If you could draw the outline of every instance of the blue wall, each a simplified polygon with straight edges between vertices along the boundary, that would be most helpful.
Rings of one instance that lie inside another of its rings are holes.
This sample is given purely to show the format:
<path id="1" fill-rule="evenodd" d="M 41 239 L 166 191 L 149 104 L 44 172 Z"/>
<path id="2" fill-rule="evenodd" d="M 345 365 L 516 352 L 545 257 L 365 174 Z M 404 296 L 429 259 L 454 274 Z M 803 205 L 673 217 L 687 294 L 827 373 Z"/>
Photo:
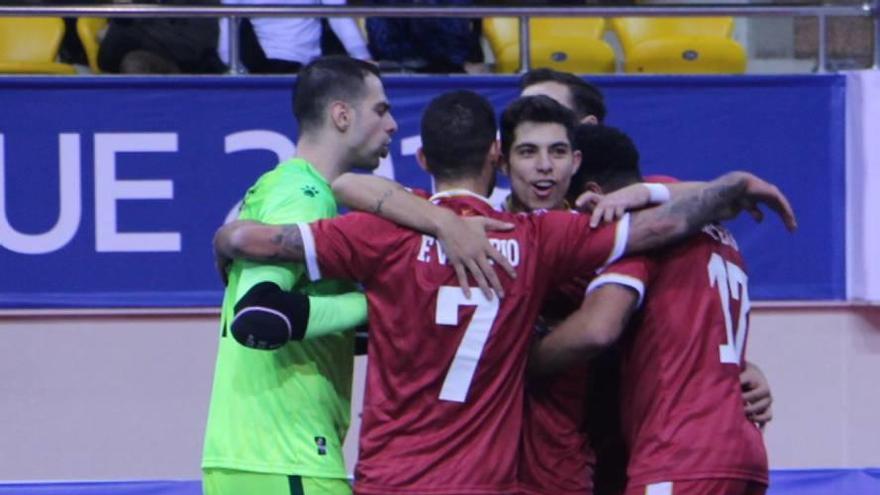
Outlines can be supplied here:
<path id="1" fill-rule="evenodd" d="M 275 153 L 264 149 L 233 151 L 244 146 L 291 150 L 296 130 L 290 111 L 290 78 L 101 78 L 0 78 L 0 134 L 3 143 L 0 224 L 0 307 L 166 307 L 219 305 L 221 288 L 212 267 L 210 237 L 247 188 L 262 173 L 278 162 Z M 673 175 L 686 179 L 707 179 L 736 168 L 751 170 L 781 186 L 799 213 L 800 231 L 790 236 L 774 217 L 757 226 L 739 219 L 732 226 L 749 263 L 752 299 L 841 299 L 845 298 L 844 145 L 845 79 L 840 76 L 746 77 L 598 77 L 593 80 L 607 93 L 610 123 L 630 133 L 640 148 L 645 172 Z M 514 77 L 388 77 L 385 84 L 401 129 L 386 168 L 405 184 L 430 189 L 429 178 L 415 166 L 413 154 L 421 110 L 432 96 L 449 89 L 468 88 L 483 93 L 500 109 L 518 93 Z M 42 236 L 59 220 L 59 188 L 70 198 L 63 209 L 65 221 L 53 236 Z M 58 159 L 63 144 L 66 159 Z M 59 162 L 68 173 L 59 175 Z M 238 134 L 258 130 L 263 134 Z"/>

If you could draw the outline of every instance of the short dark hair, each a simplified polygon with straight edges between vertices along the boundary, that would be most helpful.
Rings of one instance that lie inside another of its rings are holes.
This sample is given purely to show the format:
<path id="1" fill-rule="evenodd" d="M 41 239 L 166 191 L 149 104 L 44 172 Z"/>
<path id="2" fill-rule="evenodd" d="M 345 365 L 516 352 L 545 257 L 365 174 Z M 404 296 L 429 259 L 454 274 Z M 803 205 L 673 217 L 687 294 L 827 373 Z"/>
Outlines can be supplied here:
<path id="1" fill-rule="evenodd" d="M 618 129 L 606 126 L 584 124 L 578 126 L 575 132 L 575 147 L 582 152 L 581 165 L 571 181 L 568 198 L 575 198 L 582 193 L 587 182 L 595 182 L 607 193 L 637 182 L 641 182 L 642 178 L 639 166 L 639 153 L 630 137 Z"/>
<path id="2" fill-rule="evenodd" d="M 542 95 L 521 97 L 513 101 L 503 112 L 501 118 L 501 143 L 503 155 L 509 158 L 511 148 L 516 138 L 515 132 L 517 127 L 523 122 L 546 123 L 557 123 L 563 125 L 566 129 L 569 141 L 574 147 L 574 130 L 577 124 L 577 120 L 574 112 L 548 96 Z"/>
<path id="3" fill-rule="evenodd" d="M 325 118 L 324 109 L 331 100 L 339 100 L 353 102 L 365 94 L 364 82 L 369 74 L 381 77 L 378 68 L 374 65 L 364 61 L 345 56 L 334 55 L 317 58 L 300 70 L 293 88 L 293 112 L 302 131 L 316 128 L 323 124 Z"/>
<path id="4" fill-rule="evenodd" d="M 564 85 L 570 90 L 577 119 L 581 120 L 590 115 L 595 116 L 600 123 L 604 121 L 606 114 L 606 108 L 603 94 L 596 86 L 573 74 L 546 68 L 540 68 L 528 72 L 520 78 L 520 89 L 544 82 L 554 82 Z"/>
<path id="5" fill-rule="evenodd" d="M 421 127 L 422 149 L 426 157 L 427 167 L 431 174 L 440 179 L 451 179 L 477 176 L 482 172 L 487 154 L 496 137 L 497 128 L 494 108 L 485 97 L 471 91 L 459 90 L 445 93 L 433 99 L 428 105 L 421 118 Z"/>

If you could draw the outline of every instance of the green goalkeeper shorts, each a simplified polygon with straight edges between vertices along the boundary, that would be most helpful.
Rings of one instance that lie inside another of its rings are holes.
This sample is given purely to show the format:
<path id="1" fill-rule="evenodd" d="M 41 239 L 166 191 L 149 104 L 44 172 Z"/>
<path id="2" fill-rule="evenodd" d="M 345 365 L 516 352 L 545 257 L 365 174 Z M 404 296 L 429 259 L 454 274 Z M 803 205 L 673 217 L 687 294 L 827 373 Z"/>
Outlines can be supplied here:
<path id="1" fill-rule="evenodd" d="M 352 495 L 352 490 L 349 481 L 345 479 L 292 476 L 277 474 L 261 473 L 212 468 L 203 470 L 203 495 Z"/>

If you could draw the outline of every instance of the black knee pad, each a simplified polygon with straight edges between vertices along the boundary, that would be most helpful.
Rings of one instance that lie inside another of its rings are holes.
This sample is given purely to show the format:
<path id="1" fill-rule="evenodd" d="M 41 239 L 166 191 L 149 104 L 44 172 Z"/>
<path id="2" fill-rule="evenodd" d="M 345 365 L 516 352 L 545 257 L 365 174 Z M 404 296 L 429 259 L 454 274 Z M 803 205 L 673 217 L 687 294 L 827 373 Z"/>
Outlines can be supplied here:
<path id="1" fill-rule="evenodd" d="M 240 300 L 235 308 L 235 315 L 230 325 L 230 331 L 237 342 L 249 348 L 271 350 L 279 348 L 291 340 L 301 340 L 305 333 L 309 315 L 309 305 L 308 296 L 294 292 L 286 292 L 272 282 L 263 282 L 252 287 Z"/>

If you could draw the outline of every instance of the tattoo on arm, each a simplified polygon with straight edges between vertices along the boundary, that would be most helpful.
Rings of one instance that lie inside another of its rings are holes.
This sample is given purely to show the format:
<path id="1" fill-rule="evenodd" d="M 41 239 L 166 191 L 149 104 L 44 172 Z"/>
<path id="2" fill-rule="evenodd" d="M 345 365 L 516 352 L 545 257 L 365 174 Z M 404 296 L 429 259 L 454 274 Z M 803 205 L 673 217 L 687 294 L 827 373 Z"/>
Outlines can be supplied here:
<path id="1" fill-rule="evenodd" d="M 387 199 L 394 194 L 395 190 L 393 189 L 387 189 L 378 200 L 376 204 L 372 209 L 372 213 L 379 215 L 381 215 L 383 205 Z"/>
<path id="2" fill-rule="evenodd" d="M 274 261 L 293 261 L 298 262 L 304 259 L 304 251 L 302 237 L 298 227 L 295 225 L 284 225 L 279 232 L 274 235 L 271 241 L 275 249 L 270 258 Z"/>
<path id="3" fill-rule="evenodd" d="M 683 196 L 681 201 L 670 203 L 670 214 L 679 217 L 685 222 L 687 233 L 694 233 L 707 223 L 721 219 L 725 211 L 730 209 L 743 192 L 745 185 L 742 181 L 722 180 L 717 184 L 711 183 L 705 187 L 699 189 L 693 193 Z"/>
<path id="4" fill-rule="evenodd" d="M 664 205 L 634 214 L 632 220 L 630 238 L 626 248 L 628 253 L 643 251 L 666 245 L 698 231 L 706 224 L 724 218 L 741 196 L 746 186 L 744 181 L 735 176 L 725 176 Z"/>

